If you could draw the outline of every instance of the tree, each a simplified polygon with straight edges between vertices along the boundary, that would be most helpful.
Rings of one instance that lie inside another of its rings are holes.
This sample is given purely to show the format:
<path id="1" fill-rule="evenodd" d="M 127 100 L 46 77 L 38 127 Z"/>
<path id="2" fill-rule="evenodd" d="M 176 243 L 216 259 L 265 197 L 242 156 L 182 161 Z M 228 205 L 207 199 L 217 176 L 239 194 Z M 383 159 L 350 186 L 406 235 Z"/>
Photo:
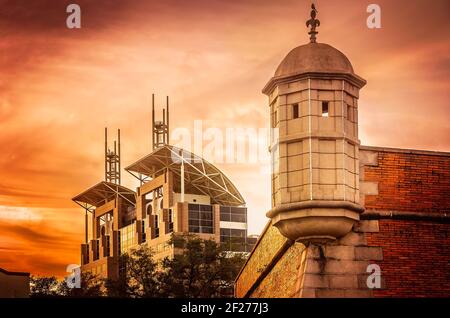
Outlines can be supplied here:
<path id="1" fill-rule="evenodd" d="M 171 259 L 167 258 L 162 261 L 161 266 L 161 271 L 158 278 L 160 283 L 161 295 L 168 297 L 185 297 L 189 298 L 206 297 L 219 297 L 230 296 L 230 290 L 233 286 L 235 278 L 245 259 L 241 253 L 232 253 L 224 251 L 221 245 L 212 240 L 203 240 L 193 235 L 177 236 L 172 238 L 174 246 L 180 251 Z"/>
<path id="2" fill-rule="evenodd" d="M 56 277 L 31 276 L 30 281 L 30 291 L 31 297 L 49 297 L 58 295 L 58 281 Z"/>
<path id="3" fill-rule="evenodd" d="M 118 280 L 107 280 L 106 287 L 108 291 L 108 295 L 115 297 L 122 297 L 126 296 L 135 297 L 159 297 L 159 285 L 157 271 L 157 264 L 154 260 L 152 250 L 146 245 L 142 245 L 128 253 L 122 255 L 120 261 L 122 272 Z"/>
<path id="4" fill-rule="evenodd" d="M 58 285 L 57 290 L 57 294 L 61 296 L 72 297 L 96 297 L 103 296 L 105 287 L 104 285 L 104 281 L 97 276 L 89 272 L 83 272 L 81 275 L 81 284 L 80 288 L 70 288 L 67 284 L 66 280 L 62 280 Z"/>
<path id="5" fill-rule="evenodd" d="M 31 294 L 35 297 L 49 297 L 53 296 L 76 297 L 97 297 L 106 295 L 112 297 L 184 297 L 188 298 L 205 297 L 232 297 L 232 288 L 236 277 L 245 260 L 243 253 L 234 253 L 225 251 L 221 245 L 212 240 L 204 240 L 194 235 L 172 236 L 171 243 L 175 249 L 175 255 L 171 258 L 166 258 L 159 262 L 154 261 L 152 250 L 145 244 L 133 249 L 128 253 L 122 254 L 119 261 L 120 273 L 119 278 L 114 280 L 104 280 L 87 271 L 81 273 L 81 288 L 70 288 L 65 279 L 60 282 L 54 277 L 31 277 Z"/>
<path id="6" fill-rule="evenodd" d="M 128 274 L 127 276 L 125 272 L 125 275 L 120 275 L 118 279 L 105 279 L 105 287 L 107 295 L 107 296 L 111 297 L 115 297 L 122 298 L 129 297 L 135 294 L 135 292 L 134 288 L 130 287 L 129 283 Z M 120 258 L 123 259 L 123 257 Z"/>

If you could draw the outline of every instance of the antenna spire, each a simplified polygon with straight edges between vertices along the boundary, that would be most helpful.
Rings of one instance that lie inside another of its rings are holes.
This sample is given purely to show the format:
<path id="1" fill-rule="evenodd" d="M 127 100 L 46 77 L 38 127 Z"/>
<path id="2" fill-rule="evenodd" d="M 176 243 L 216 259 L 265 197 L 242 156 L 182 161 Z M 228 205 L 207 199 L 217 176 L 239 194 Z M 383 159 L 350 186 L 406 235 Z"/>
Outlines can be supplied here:
<path id="1" fill-rule="evenodd" d="M 121 175 L 120 171 L 121 167 L 121 161 L 120 157 L 121 153 L 120 134 L 120 129 L 118 129 L 118 140 L 114 142 L 114 146 L 113 150 L 108 149 L 107 129 L 105 126 L 105 181 L 116 184 L 121 184 Z"/>
<path id="2" fill-rule="evenodd" d="M 154 150 L 165 145 L 169 143 L 169 96 L 166 97 L 166 108 L 163 109 L 163 117 L 162 121 L 155 120 L 155 97 L 152 93 L 152 145 Z"/>

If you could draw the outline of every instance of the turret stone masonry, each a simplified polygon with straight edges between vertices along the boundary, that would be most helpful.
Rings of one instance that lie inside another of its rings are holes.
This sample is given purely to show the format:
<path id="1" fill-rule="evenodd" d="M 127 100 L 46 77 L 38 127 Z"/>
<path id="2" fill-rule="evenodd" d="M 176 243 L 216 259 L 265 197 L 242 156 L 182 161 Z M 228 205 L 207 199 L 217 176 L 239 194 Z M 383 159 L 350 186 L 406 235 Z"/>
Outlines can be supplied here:
<path id="1" fill-rule="evenodd" d="M 296 241 L 312 241 L 334 240 L 349 232 L 363 210 L 359 202 L 359 149 L 357 111 L 357 102 L 360 88 L 366 84 L 364 80 L 354 74 L 351 64 L 341 52 L 326 44 L 312 43 L 293 49 L 282 62 L 276 72 L 264 89 L 269 98 L 273 127 L 278 133 L 270 148 L 273 164 L 272 184 L 273 208 L 267 215 L 284 236 Z"/>
<path id="2" fill-rule="evenodd" d="M 449 171 L 450 166 L 449 153 L 380 148 L 361 146 L 358 137 L 358 105 L 359 91 L 367 82 L 356 74 L 348 58 L 338 50 L 329 45 L 316 42 L 316 27 L 321 24 L 316 18 L 316 10 L 312 5 L 311 18 L 307 23 L 310 28 L 310 43 L 295 48 L 284 58 L 262 92 L 268 96 L 272 131 L 269 147 L 272 159 L 272 209 L 266 214 L 270 219 L 236 281 L 235 292 L 236 297 L 361 297 L 384 296 L 450 296 L 448 266 L 450 262 L 448 221 L 450 180 Z M 430 253 L 425 241 L 421 243 L 408 237 L 408 232 L 425 226 L 434 226 L 434 232 L 424 228 L 425 238 L 434 244 L 440 241 L 443 252 Z M 423 173 L 414 174 L 407 164 L 416 164 L 420 161 L 432 163 L 421 167 Z M 426 192 L 424 185 L 431 174 L 439 175 Z M 416 187 L 415 196 L 398 189 Z M 414 283 L 414 278 L 421 280 L 418 288 Z M 417 195 L 422 191 L 428 198 Z M 411 200 L 416 209 L 411 209 Z"/>

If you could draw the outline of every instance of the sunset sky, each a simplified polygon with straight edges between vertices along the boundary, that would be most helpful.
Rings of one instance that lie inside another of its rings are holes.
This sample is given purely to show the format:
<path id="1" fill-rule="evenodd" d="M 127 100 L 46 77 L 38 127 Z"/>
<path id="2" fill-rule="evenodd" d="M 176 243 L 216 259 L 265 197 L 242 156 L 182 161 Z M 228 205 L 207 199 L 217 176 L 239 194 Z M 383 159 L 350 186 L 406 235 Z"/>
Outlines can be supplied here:
<path id="1" fill-rule="evenodd" d="M 203 128 L 217 128 L 224 132 L 228 128 L 266 128 L 268 124 L 268 101 L 261 91 L 282 59 L 293 47 L 309 42 L 305 22 L 309 16 L 310 1 L 292 0 L 166 0 L 162 1 L 114 0 L 38 0 L 0 0 L 0 267 L 13 271 L 28 271 L 34 274 L 63 276 L 68 264 L 80 262 L 80 244 L 83 239 L 83 212 L 70 199 L 103 179 L 103 128 L 122 131 L 122 164 L 127 166 L 151 151 L 150 126 L 151 94 L 155 92 L 158 105 L 162 105 L 167 94 L 171 100 L 171 130 L 183 127 L 192 130 L 194 120 L 203 120 Z M 369 0 L 316 0 L 320 22 L 318 41 L 337 47 L 350 59 L 357 74 L 369 81 L 361 92 L 359 106 L 360 140 L 365 145 L 449 151 L 450 73 L 450 2 L 446 0 Z M 270 176 L 262 172 L 262 163 L 216 164 L 241 191 L 249 210 L 249 233 L 259 234 L 267 221 L 265 214 L 270 206 Z M 82 29 L 66 29 L 66 5 L 77 2 L 81 8 Z M 367 29 L 367 5 L 378 3 L 382 10 L 382 29 Z M 138 183 L 125 171 L 123 184 L 134 189 Z"/>

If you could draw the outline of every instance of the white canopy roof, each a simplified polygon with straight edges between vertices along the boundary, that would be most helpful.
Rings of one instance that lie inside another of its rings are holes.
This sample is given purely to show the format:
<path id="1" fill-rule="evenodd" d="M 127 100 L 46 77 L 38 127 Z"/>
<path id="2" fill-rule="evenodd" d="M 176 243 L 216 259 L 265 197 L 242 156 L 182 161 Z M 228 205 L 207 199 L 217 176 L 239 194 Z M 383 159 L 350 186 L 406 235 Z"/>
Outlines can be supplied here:
<path id="1" fill-rule="evenodd" d="M 246 203 L 237 189 L 227 177 L 216 167 L 204 159 L 186 150 L 170 145 L 164 145 L 145 157 L 125 168 L 124 169 L 140 180 L 144 182 L 150 178 L 156 177 L 168 170 L 172 172 L 174 177 L 174 191 L 179 192 L 181 181 L 181 167 L 183 162 L 184 168 L 185 193 L 208 195 L 211 199 L 211 203 L 229 206 L 240 206 Z"/>

